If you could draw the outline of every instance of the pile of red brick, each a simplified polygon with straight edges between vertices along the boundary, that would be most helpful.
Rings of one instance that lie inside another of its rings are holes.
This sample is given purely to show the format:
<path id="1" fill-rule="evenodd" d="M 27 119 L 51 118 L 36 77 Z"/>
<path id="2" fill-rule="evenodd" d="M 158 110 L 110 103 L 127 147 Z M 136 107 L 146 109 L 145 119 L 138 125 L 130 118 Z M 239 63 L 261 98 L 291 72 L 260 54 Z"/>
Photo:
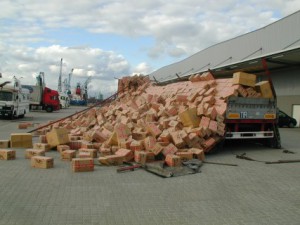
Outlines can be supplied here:
<path id="1" fill-rule="evenodd" d="M 216 79 L 209 73 L 199 74 L 190 77 L 189 81 L 185 81 L 162 86 L 158 86 L 150 82 L 148 78 L 143 76 L 129 77 L 119 80 L 119 89 L 121 93 L 116 100 L 109 104 L 100 108 L 93 108 L 84 113 L 77 115 L 54 124 L 52 128 L 65 127 L 69 132 L 69 142 L 67 143 L 72 150 L 85 149 L 96 149 L 93 156 L 99 157 L 100 164 L 109 165 L 117 165 L 125 161 L 135 161 L 141 163 L 156 160 L 164 160 L 170 166 L 181 165 L 181 161 L 196 158 L 204 160 L 204 153 L 210 151 L 217 143 L 223 139 L 225 131 L 224 116 L 227 106 L 226 101 L 230 96 L 257 97 L 261 95 L 249 81 L 243 82 L 240 77 L 227 79 Z M 41 142 L 46 142 L 45 138 L 41 135 Z"/>

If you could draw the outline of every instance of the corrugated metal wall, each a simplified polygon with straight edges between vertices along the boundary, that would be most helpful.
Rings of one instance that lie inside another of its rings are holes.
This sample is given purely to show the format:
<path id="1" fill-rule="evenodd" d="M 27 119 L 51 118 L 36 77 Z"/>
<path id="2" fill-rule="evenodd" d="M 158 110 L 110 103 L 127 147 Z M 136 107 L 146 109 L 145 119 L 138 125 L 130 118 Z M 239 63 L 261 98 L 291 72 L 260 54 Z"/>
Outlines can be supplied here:
<path id="1" fill-rule="evenodd" d="M 149 75 L 151 79 L 154 76 L 158 81 L 164 81 L 176 78 L 176 73 L 180 76 L 185 76 L 199 72 L 206 71 L 208 68 L 213 69 L 241 62 L 245 60 L 253 59 L 279 52 L 295 49 L 300 47 L 300 11 L 297 12 L 265 27 L 255 31 L 246 34 L 212 46 L 189 57 L 181 61 L 161 68 Z"/>
<path id="2" fill-rule="evenodd" d="M 292 96 L 292 95 L 296 96 L 296 95 L 300 96 L 300 68 L 296 69 L 290 70 L 285 70 L 271 73 L 272 80 L 274 84 L 275 89 L 278 96 Z"/>

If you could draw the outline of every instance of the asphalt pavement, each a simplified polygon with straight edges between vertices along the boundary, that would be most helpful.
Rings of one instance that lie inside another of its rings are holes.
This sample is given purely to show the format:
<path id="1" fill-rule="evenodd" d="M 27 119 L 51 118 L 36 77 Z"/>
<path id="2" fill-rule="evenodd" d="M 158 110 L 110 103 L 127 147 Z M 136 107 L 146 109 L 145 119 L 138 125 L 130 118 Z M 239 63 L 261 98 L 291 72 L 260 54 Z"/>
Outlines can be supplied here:
<path id="1" fill-rule="evenodd" d="M 260 145 L 243 142 L 225 146 L 221 152 L 207 156 L 207 161 L 236 164 L 239 166 L 226 166 L 210 164 L 204 164 L 201 169 L 201 173 L 171 178 L 162 178 L 141 169 L 117 174 L 116 167 L 95 166 L 95 172 L 75 173 L 71 171 L 70 162 L 61 161 L 59 155 L 55 150 L 46 154 L 54 158 L 54 169 L 39 169 L 31 168 L 30 161 L 24 158 L 25 149 L 14 149 L 18 152 L 16 160 L 6 161 L 0 161 L 0 225 L 37 225 L 46 224 L 51 225 L 126 224 L 181 224 L 221 224 L 236 225 L 265 224 L 280 225 L 284 224 L 295 225 L 300 224 L 300 163 L 268 164 L 259 161 L 296 160 L 300 158 L 300 149 L 299 144 L 300 128 L 280 128 L 283 149 L 272 149 Z M 38 124 L 64 117 L 82 109 L 82 107 L 73 107 L 52 113 L 40 112 L 31 112 L 22 120 L 0 120 L 0 139 L 8 139 L 11 133 L 21 133 L 33 129 L 21 130 L 17 129 L 19 122 L 26 121 Z M 252 161 L 235 158 L 244 153 L 249 157 L 258 161 Z M 294 153 L 284 153 L 284 149 Z"/>

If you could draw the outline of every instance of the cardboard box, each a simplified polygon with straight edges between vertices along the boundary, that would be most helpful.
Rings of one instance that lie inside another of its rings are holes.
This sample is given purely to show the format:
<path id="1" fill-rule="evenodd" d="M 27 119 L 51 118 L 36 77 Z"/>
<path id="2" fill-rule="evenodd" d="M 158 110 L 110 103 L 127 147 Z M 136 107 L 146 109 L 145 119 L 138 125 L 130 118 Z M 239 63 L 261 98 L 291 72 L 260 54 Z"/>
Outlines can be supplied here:
<path id="1" fill-rule="evenodd" d="M 34 168 L 42 168 L 44 169 L 53 168 L 54 165 L 54 161 L 52 157 L 38 156 L 33 156 L 31 159 L 31 166 Z"/>
<path id="2" fill-rule="evenodd" d="M 146 126 L 148 132 L 151 133 L 152 136 L 157 137 L 162 133 L 162 132 L 155 123 L 148 123 Z"/>
<path id="3" fill-rule="evenodd" d="M 205 155 L 203 149 L 197 148 L 191 148 L 190 150 L 189 148 L 189 153 L 190 151 L 193 155 L 193 157 L 202 161 L 206 160 L 205 159 Z"/>
<path id="4" fill-rule="evenodd" d="M 270 81 L 262 81 L 260 82 L 255 84 L 255 88 L 257 92 L 261 93 L 261 96 L 264 98 L 272 98 L 274 97 L 273 94 L 270 83 L 268 82 Z"/>
<path id="5" fill-rule="evenodd" d="M 60 153 L 66 150 L 70 150 L 71 149 L 69 145 L 57 145 L 57 147 L 56 147 L 58 152 L 60 152 Z"/>
<path id="6" fill-rule="evenodd" d="M 117 133 L 115 132 L 113 132 L 110 136 L 108 140 L 107 139 L 107 144 L 111 145 L 109 146 L 118 145 L 118 140 Z"/>
<path id="7" fill-rule="evenodd" d="M 88 154 L 90 158 L 97 158 L 97 150 L 95 149 L 81 148 L 79 149 L 79 153 L 87 153 Z"/>
<path id="8" fill-rule="evenodd" d="M 64 128 L 57 128 L 52 130 L 46 134 L 47 141 L 50 146 L 52 147 L 56 147 L 57 145 L 61 145 L 69 143 L 70 141 L 69 142 L 68 130 Z"/>
<path id="9" fill-rule="evenodd" d="M 84 152 L 79 152 L 78 154 L 78 158 L 91 158 L 90 153 Z"/>
<path id="10" fill-rule="evenodd" d="M 19 123 L 18 125 L 18 129 L 27 129 L 29 126 L 29 124 L 27 123 Z"/>
<path id="11" fill-rule="evenodd" d="M 98 161 L 103 165 L 113 166 L 122 165 L 124 160 L 124 157 L 123 156 L 115 155 L 108 155 L 110 156 L 100 157 L 99 156 Z"/>
<path id="12" fill-rule="evenodd" d="M 73 158 L 72 161 L 72 171 L 75 172 L 85 172 L 94 171 L 94 163 L 93 158 Z"/>
<path id="13" fill-rule="evenodd" d="M 134 154 L 134 161 L 143 165 L 147 162 L 147 153 L 144 151 L 135 151 Z"/>
<path id="14" fill-rule="evenodd" d="M 95 131 L 93 134 L 93 140 L 94 140 L 101 143 L 105 142 L 108 138 L 108 136 L 107 136 L 100 131 Z"/>
<path id="15" fill-rule="evenodd" d="M 198 127 L 200 122 L 200 118 L 197 115 L 197 108 L 191 108 L 184 111 L 179 114 L 179 117 L 182 123 L 185 127 Z"/>
<path id="16" fill-rule="evenodd" d="M 177 152 L 176 155 L 180 157 L 181 161 L 187 161 L 192 159 L 193 157 L 193 153 L 191 152 Z"/>
<path id="17" fill-rule="evenodd" d="M 168 130 L 164 130 L 160 136 L 161 137 L 159 137 L 162 142 L 169 143 L 171 139 L 171 136 L 169 131 Z"/>
<path id="18" fill-rule="evenodd" d="M 164 147 L 162 153 L 166 156 L 169 154 L 175 154 L 178 150 L 176 146 L 171 143 L 170 144 Z"/>
<path id="19" fill-rule="evenodd" d="M 180 157 L 176 155 L 168 154 L 165 159 L 165 162 L 168 166 L 173 167 L 177 167 L 181 166 L 181 159 Z"/>
<path id="20" fill-rule="evenodd" d="M 131 133 L 131 132 L 127 125 L 120 123 L 119 123 L 115 125 L 114 130 L 116 133 L 118 141 L 119 143 L 122 140 L 124 140 L 128 138 Z"/>
<path id="21" fill-rule="evenodd" d="M 173 141 L 173 142 L 177 148 L 183 148 L 186 144 L 182 138 L 179 131 L 175 131 L 177 132 L 171 132 L 170 134 Z"/>
<path id="22" fill-rule="evenodd" d="M 158 143 L 156 143 L 154 147 L 152 148 L 154 149 L 149 150 L 155 154 L 153 155 L 157 155 L 161 153 L 164 149 L 162 145 Z"/>
<path id="23" fill-rule="evenodd" d="M 132 134 L 132 138 L 137 141 L 144 140 L 147 136 L 147 132 L 140 132 L 134 131 Z"/>
<path id="24" fill-rule="evenodd" d="M 124 162 L 127 162 L 131 161 L 134 157 L 134 152 L 132 150 L 120 148 L 119 150 L 115 152 L 115 155 L 122 156 L 124 158 Z"/>
<path id="25" fill-rule="evenodd" d="M 10 146 L 10 140 L 0 140 L 0 148 L 9 148 Z"/>
<path id="26" fill-rule="evenodd" d="M 80 140 L 73 140 L 75 141 L 70 141 L 68 145 L 70 146 L 70 149 L 76 150 L 80 149 L 82 145 L 82 141 Z"/>
<path id="27" fill-rule="evenodd" d="M 142 141 L 134 141 L 136 140 L 132 141 L 130 145 L 130 149 L 133 151 L 140 151 L 144 149 L 144 146 Z"/>
<path id="28" fill-rule="evenodd" d="M 29 149 L 25 150 L 25 157 L 26 159 L 30 159 L 35 156 L 45 156 L 45 152 L 44 150 L 36 149 Z"/>
<path id="29" fill-rule="evenodd" d="M 46 135 L 40 135 L 39 138 L 39 143 L 47 143 Z"/>
<path id="30" fill-rule="evenodd" d="M 112 152 L 110 148 L 102 147 L 100 147 L 99 152 L 100 152 L 100 156 L 103 157 L 107 156 L 112 154 Z"/>
<path id="31" fill-rule="evenodd" d="M 0 149 L 0 160 L 14 160 L 16 158 L 16 154 L 15 150 Z"/>
<path id="32" fill-rule="evenodd" d="M 208 152 L 209 151 L 213 148 L 216 143 L 215 139 L 211 137 L 209 138 L 203 142 L 204 152 Z"/>
<path id="33" fill-rule="evenodd" d="M 144 145 L 146 150 L 148 151 L 154 147 L 156 143 L 156 139 L 152 136 L 149 136 L 145 138 L 144 141 Z"/>
<path id="34" fill-rule="evenodd" d="M 60 156 L 61 154 L 61 159 L 67 161 L 72 161 L 73 158 L 76 158 L 76 150 L 64 150 L 66 151 L 61 151 Z"/>
<path id="35" fill-rule="evenodd" d="M 245 86 L 254 87 L 256 82 L 256 76 L 255 74 L 251 74 L 243 72 L 236 72 L 233 74 L 233 78 L 232 83 L 235 84 L 240 84 Z"/>
<path id="36" fill-rule="evenodd" d="M 93 143 L 91 142 L 85 141 L 83 140 L 81 144 L 81 148 L 89 149 L 93 149 Z"/>
<path id="37" fill-rule="evenodd" d="M 28 133 L 12 133 L 11 136 L 10 140 L 11 148 L 31 148 L 33 147 L 32 138 L 32 134 Z"/>
<path id="38" fill-rule="evenodd" d="M 46 151 L 50 151 L 51 149 L 50 145 L 46 143 L 34 143 L 33 147 L 34 149 L 38 149 Z"/>

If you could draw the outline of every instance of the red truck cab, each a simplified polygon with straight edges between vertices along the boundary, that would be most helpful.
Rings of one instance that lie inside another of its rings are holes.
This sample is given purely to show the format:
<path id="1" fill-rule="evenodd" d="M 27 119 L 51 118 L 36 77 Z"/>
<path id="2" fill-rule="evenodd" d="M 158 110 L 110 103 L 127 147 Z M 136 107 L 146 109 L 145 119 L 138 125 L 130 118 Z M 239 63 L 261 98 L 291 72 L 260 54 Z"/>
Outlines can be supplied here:
<path id="1" fill-rule="evenodd" d="M 45 87 L 44 89 L 43 96 L 43 104 L 46 111 L 49 112 L 55 111 L 60 109 L 59 96 L 58 91 L 53 90 L 49 88 Z"/>

